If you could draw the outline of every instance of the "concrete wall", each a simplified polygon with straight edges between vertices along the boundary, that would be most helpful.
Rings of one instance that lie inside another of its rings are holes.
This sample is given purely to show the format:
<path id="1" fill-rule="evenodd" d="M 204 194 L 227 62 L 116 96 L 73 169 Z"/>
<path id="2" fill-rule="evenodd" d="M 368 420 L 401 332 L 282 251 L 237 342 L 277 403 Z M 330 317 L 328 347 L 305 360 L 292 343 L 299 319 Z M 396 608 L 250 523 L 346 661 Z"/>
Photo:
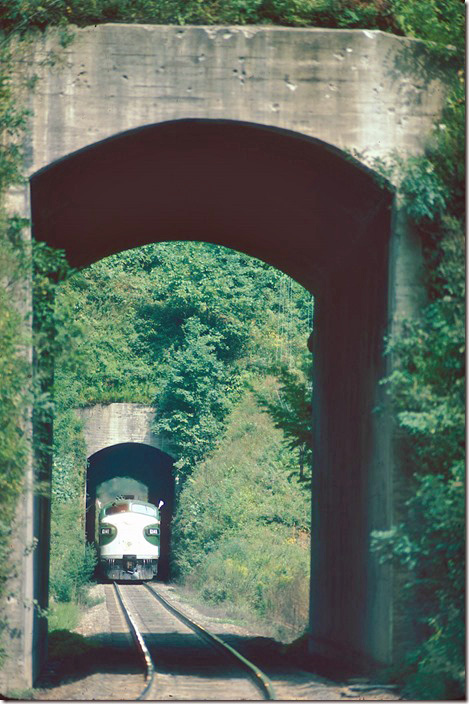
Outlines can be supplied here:
<path id="1" fill-rule="evenodd" d="M 313 496 L 313 520 L 316 539 L 313 549 L 311 652 L 314 657 L 353 659 L 363 671 L 366 661 L 390 662 L 397 650 L 392 627 L 395 611 L 391 574 L 378 566 L 369 553 L 369 528 L 389 526 L 393 512 L 393 486 L 399 478 L 399 467 L 394 463 L 388 417 L 372 413 L 381 400 L 378 382 L 387 365 L 382 356 L 382 333 L 405 315 L 419 312 L 421 253 L 398 208 L 391 224 L 386 204 L 357 170 L 350 175 L 345 162 L 326 174 L 329 155 L 319 147 L 303 158 L 300 148 L 285 147 L 284 160 L 274 161 L 275 141 L 258 130 L 243 168 L 232 153 L 220 183 L 207 182 L 225 204 L 219 206 L 221 232 L 226 221 L 233 221 L 244 238 L 214 233 L 211 240 L 241 249 L 279 266 L 317 293 L 315 397 L 315 492 Z M 177 27 L 106 25 L 78 30 L 74 42 L 63 51 L 52 33 L 37 41 L 31 51 L 29 72 L 40 79 L 29 96 L 32 115 L 27 158 L 30 174 L 75 151 L 132 128 L 188 118 L 238 120 L 263 126 L 288 129 L 347 151 L 358 151 L 365 163 L 399 149 L 403 154 L 420 153 L 440 111 L 445 88 L 441 76 L 419 43 L 375 31 L 238 27 Z M 86 214 L 97 188 L 95 215 L 111 230 L 120 228 L 110 217 L 120 201 L 122 211 L 130 184 L 113 164 L 120 151 L 112 146 L 105 152 L 110 163 L 94 162 L 109 185 L 105 213 L 99 206 L 102 183 L 93 181 L 92 161 L 81 171 L 82 160 L 74 160 L 63 183 L 59 167 L 56 181 L 36 176 L 35 232 L 44 240 L 63 244 L 80 266 L 113 251 L 151 241 L 151 214 L 132 240 L 132 231 L 91 254 L 85 251 L 93 240 L 99 245 L 99 229 Z M 26 602 L 35 594 L 31 585 L 23 601 L 11 605 L 12 620 L 19 625 L 1 681 L 3 689 L 31 684 L 35 668 L 17 654 L 34 650 Z M 182 173 L 191 172 L 178 196 L 191 193 L 212 138 L 207 132 L 198 153 L 192 143 L 190 160 L 180 145 L 174 184 L 165 185 L 164 172 L 158 187 L 175 200 Z M 260 220 L 252 194 L 272 178 L 270 201 L 267 185 L 260 210 L 271 213 L 270 222 Z M 232 162 L 235 174 L 254 174 L 244 192 L 229 171 Z M 157 165 L 165 146 L 158 145 L 146 157 Z M 47 544 L 39 535 L 38 562 L 47 560 Z M 214 199 L 204 195 L 207 211 L 200 220 L 208 224 Z M 243 138 L 243 130 L 230 136 L 233 147 Z M 78 221 L 84 216 L 88 231 L 79 230 Z M 192 214 L 184 225 L 197 229 Z M 278 169 L 278 183 L 271 177 L 272 165 Z M 121 161 L 121 172 L 127 168 L 129 153 Z M 171 170 L 169 147 L 164 168 Z M 136 213 L 143 211 L 135 193 Z M 18 200 L 28 201 L 26 193 L 17 193 Z M 54 204 L 54 188 L 62 197 Z M 164 230 L 153 239 L 165 239 Z M 231 203 L 225 194 L 233 189 Z M 167 239 L 178 239 L 176 230 Z"/>
<path id="2" fill-rule="evenodd" d="M 155 412 L 153 408 L 141 404 L 131 403 L 112 403 L 104 405 L 99 404 L 88 407 L 77 409 L 76 413 L 82 422 L 88 457 L 105 448 L 124 443 L 141 443 L 156 448 L 170 454 L 171 450 L 169 442 L 153 432 L 151 427 Z"/>
<path id="3" fill-rule="evenodd" d="M 419 43 L 376 31 L 361 30 L 295 29 L 273 27 L 186 27 L 104 25 L 79 30 L 70 46 L 62 51 L 52 35 L 36 44 L 33 58 L 35 71 L 40 78 L 32 98 L 31 173 L 70 152 L 115 134 L 141 125 L 183 118 L 232 119 L 286 128 L 321 139 L 342 149 L 363 151 L 366 156 L 384 155 L 397 148 L 412 154 L 422 148 L 440 108 L 443 94 L 442 84 Z M 57 50 L 59 57 L 53 65 L 46 61 L 51 50 Z"/>

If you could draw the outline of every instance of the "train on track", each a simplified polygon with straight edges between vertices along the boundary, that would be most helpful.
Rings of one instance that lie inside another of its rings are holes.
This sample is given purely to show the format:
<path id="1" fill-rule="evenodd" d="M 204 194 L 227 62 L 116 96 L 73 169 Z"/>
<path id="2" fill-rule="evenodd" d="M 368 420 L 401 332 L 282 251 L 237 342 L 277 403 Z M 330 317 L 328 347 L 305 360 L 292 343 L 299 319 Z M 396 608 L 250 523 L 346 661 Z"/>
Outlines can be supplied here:
<path id="1" fill-rule="evenodd" d="M 98 535 L 99 539 L 99 571 L 102 577 L 112 580 L 132 580 L 136 581 L 151 580 L 156 575 L 157 571 L 160 548 L 160 509 L 164 502 L 160 501 L 158 506 L 127 496 L 115 500 L 102 506 L 99 513 Z"/>

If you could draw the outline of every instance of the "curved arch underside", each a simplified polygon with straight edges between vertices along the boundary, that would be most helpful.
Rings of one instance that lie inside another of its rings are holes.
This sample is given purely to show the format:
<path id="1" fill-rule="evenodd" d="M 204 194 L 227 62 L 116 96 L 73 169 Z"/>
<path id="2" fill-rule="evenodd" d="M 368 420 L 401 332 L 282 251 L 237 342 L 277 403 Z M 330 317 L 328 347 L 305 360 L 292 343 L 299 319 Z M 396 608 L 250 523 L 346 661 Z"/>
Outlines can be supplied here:
<path id="1" fill-rule="evenodd" d="M 390 202 L 390 193 L 381 187 L 370 172 L 338 150 L 319 141 L 290 131 L 239 122 L 191 119 L 151 125 L 120 134 L 74 153 L 41 170 L 31 178 L 32 213 L 35 239 L 65 250 L 71 266 L 80 267 L 119 251 L 153 242 L 175 240 L 201 240 L 243 251 L 283 270 L 309 289 L 317 288 L 327 272 L 355 257 L 356 253 L 369 243 L 370 223 L 385 214 Z M 387 228 L 376 228 L 372 235 L 377 238 L 387 237 Z"/>

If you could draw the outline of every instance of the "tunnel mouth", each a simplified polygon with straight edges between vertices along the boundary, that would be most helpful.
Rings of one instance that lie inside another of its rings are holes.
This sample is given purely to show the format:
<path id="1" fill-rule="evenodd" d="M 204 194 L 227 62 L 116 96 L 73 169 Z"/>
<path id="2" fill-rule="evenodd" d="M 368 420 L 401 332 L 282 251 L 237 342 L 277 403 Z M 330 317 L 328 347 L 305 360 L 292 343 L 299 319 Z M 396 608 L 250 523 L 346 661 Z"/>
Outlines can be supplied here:
<path id="1" fill-rule="evenodd" d="M 99 542 L 97 537 L 98 515 L 100 507 L 119 498 L 131 497 L 137 501 L 148 502 L 156 506 L 161 501 L 165 502 L 160 511 L 161 529 L 157 579 L 164 581 L 169 580 L 171 575 L 171 521 L 174 509 L 175 487 L 173 468 L 173 458 L 165 452 L 145 444 L 128 442 L 114 445 L 98 451 L 89 457 L 86 481 L 86 508 L 85 531 L 87 542 L 98 546 Z M 98 563 L 96 576 L 100 576 Z"/>

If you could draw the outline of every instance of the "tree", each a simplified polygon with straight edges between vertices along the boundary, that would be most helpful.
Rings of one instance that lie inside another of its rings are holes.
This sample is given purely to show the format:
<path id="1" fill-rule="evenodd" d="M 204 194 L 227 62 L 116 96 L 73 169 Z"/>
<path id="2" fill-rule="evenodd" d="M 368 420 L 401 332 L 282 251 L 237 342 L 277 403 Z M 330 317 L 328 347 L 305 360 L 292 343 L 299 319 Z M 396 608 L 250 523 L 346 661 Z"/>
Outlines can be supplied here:
<path id="1" fill-rule="evenodd" d="M 312 390 L 312 367 L 311 360 L 305 357 L 300 367 L 290 368 L 283 364 L 277 370 L 278 387 L 274 391 L 257 393 L 256 397 L 259 404 L 271 417 L 275 427 L 283 431 L 285 445 L 291 450 L 297 458 L 298 464 L 293 473 L 297 474 L 300 481 L 309 486 L 311 482 L 312 456 L 312 408 L 311 404 Z"/>
<path id="2" fill-rule="evenodd" d="M 164 433 L 170 439 L 173 449 L 178 458 L 176 465 L 184 478 L 197 463 L 213 450 L 223 429 L 223 422 L 230 408 L 230 403 L 237 388 L 235 380 L 216 354 L 216 349 L 220 342 L 220 334 L 211 330 L 197 318 L 193 316 L 182 326 L 183 342 L 178 346 L 172 346 L 167 353 L 168 360 L 171 364 L 165 385 L 156 400 L 155 431 Z"/>

